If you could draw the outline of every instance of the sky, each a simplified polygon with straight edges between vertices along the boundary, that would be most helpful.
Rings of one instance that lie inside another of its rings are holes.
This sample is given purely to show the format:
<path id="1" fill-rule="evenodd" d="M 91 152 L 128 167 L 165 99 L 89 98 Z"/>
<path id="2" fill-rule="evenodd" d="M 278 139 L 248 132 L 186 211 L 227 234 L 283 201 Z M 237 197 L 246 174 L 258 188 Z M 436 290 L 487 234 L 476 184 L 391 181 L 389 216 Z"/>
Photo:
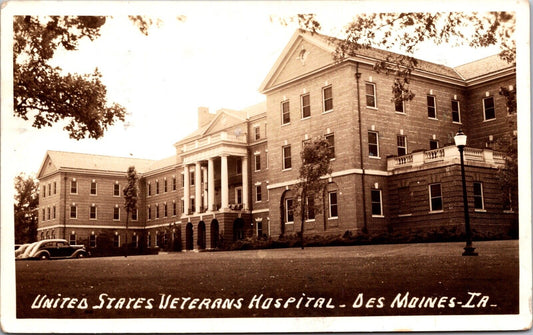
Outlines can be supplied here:
<path id="1" fill-rule="evenodd" d="M 112 15 L 101 29 L 101 37 L 93 41 L 84 40 L 76 52 L 57 52 L 52 64 L 62 67 L 65 72 L 90 73 L 97 67 L 103 75 L 102 81 L 108 88 L 108 101 L 119 103 L 127 109 L 127 122 L 113 125 L 101 139 L 71 140 L 61 125 L 39 129 L 32 128 L 30 122 L 14 118 L 3 108 L 2 140 L 8 142 L 8 155 L 3 157 L 2 172 L 8 168 L 14 173 L 37 173 L 47 150 L 55 150 L 152 159 L 162 159 L 175 154 L 174 143 L 196 129 L 198 107 L 205 106 L 212 112 L 222 108 L 239 109 L 264 101 L 265 97 L 257 90 L 296 29 L 296 25 L 284 26 L 270 19 L 270 15 L 289 15 L 302 10 L 301 4 L 273 2 L 236 2 L 223 5 L 214 2 L 174 3 L 170 7 L 161 3 L 141 7 L 142 13 L 160 18 L 161 24 L 151 27 L 148 36 L 143 35 L 126 17 L 123 6 L 112 7 L 103 12 L 92 5 L 84 7 L 84 14 Z M 326 2 L 311 8 L 317 14 L 326 34 L 337 34 L 355 13 L 366 8 L 359 2 Z M 450 65 L 459 65 L 497 53 L 497 50 L 472 50 L 443 48 L 437 49 L 431 45 L 423 48 L 416 55 L 423 59 Z M 176 20 L 178 15 L 185 15 L 185 21 Z M 7 156 L 10 165 L 5 164 Z"/>

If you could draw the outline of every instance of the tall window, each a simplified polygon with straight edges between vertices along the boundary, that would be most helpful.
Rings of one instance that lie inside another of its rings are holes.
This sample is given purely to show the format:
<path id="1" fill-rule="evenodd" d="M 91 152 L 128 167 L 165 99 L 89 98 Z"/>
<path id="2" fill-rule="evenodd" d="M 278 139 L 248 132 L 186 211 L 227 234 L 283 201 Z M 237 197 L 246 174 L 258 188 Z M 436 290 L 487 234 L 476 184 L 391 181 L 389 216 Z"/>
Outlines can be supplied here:
<path id="1" fill-rule="evenodd" d="M 148 196 L 151 196 L 152 194 L 152 186 L 150 182 L 148 184 Z"/>
<path id="2" fill-rule="evenodd" d="M 323 97 L 323 112 L 328 112 L 333 110 L 333 103 L 332 88 L 333 87 L 329 86 L 322 89 Z"/>
<path id="3" fill-rule="evenodd" d="M 366 106 L 368 107 L 375 108 L 377 107 L 376 98 L 376 88 L 374 83 L 366 83 L 365 86 L 366 102 Z"/>
<path id="4" fill-rule="evenodd" d="M 177 205 L 175 201 L 173 201 L 172 209 L 173 213 L 173 216 L 176 216 L 177 214 Z"/>
<path id="5" fill-rule="evenodd" d="M 262 199 L 262 190 L 261 185 L 256 185 L 256 202 L 260 202 Z"/>
<path id="6" fill-rule="evenodd" d="M 44 197 L 42 198 L 46 197 L 46 185 L 43 185 L 42 197 Z"/>
<path id="7" fill-rule="evenodd" d="M 430 143 L 430 150 L 437 149 L 439 148 L 439 141 L 437 140 L 431 140 L 429 141 Z"/>
<path id="8" fill-rule="evenodd" d="M 96 195 L 97 193 L 97 183 L 94 181 L 91 182 L 90 190 L 90 194 L 92 195 Z"/>
<path id="9" fill-rule="evenodd" d="M 97 217 L 97 209 L 95 205 L 91 205 L 93 206 L 90 206 L 90 219 L 95 220 Z"/>
<path id="10" fill-rule="evenodd" d="M 70 234 L 69 240 L 69 244 L 71 245 L 75 245 L 76 243 L 76 234 Z"/>
<path id="11" fill-rule="evenodd" d="M 327 141 L 328 145 L 328 150 L 329 158 L 331 159 L 335 158 L 335 145 L 334 134 L 328 134 L 326 135 L 325 136 L 325 140 Z"/>
<path id="12" fill-rule="evenodd" d="M 195 171 L 190 171 L 190 175 L 189 182 L 190 186 L 194 186 L 195 182 Z"/>
<path id="13" fill-rule="evenodd" d="M 116 234 L 117 235 L 114 235 L 113 243 L 113 247 L 117 248 L 120 247 L 120 235 Z"/>
<path id="14" fill-rule="evenodd" d="M 48 196 L 51 196 L 51 184 L 48 184 Z"/>
<path id="15" fill-rule="evenodd" d="M 50 220 L 51 218 L 51 210 L 49 206 L 47 209 L 47 219 Z"/>
<path id="16" fill-rule="evenodd" d="M 43 207 L 42 212 L 42 220 L 45 221 L 46 219 L 46 211 Z"/>
<path id="17" fill-rule="evenodd" d="M 54 180 L 53 185 L 53 194 L 56 194 L 57 192 L 57 184 Z"/>
<path id="18" fill-rule="evenodd" d="M 176 191 L 177 187 L 177 183 L 176 178 L 174 175 L 172 178 L 172 187 L 173 191 Z"/>
<path id="19" fill-rule="evenodd" d="M 73 194 L 77 194 L 77 182 L 76 180 L 72 180 L 71 183 L 71 188 L 70 193 Z"/>
<path id="20" fill-rule="evenodd" d="M 383 215 L 382 210 L 382 197 L 381 190 L 372 189 L 371 192 L 371 201 L 372 215 L 375 216 L 381 216 Z"/>
<path id="21" fill-rule="evenodd" d="M 459 123 L 461 122 L 460 113 L 460 106 L 459 101 L 455 100 L 452 100 L 451 102 L 452 120 L 454 122 Z"/>
<path id="22" fill-rule="evenodd" d="M 428 114 L 428 118 L 436 119 L 437 118 L 436 113 L 436 104 L 435 97 L 433 96 L 429 96 L 428 94 L 427 99 L 427 104 Z"/>
<path id="23" fill-rule="evenodd" d="M 398 135 L 397 138 L 397 148 L 398 156 L 402 156 L 407 154 L 407 145 L 406 136 L 404 135 Z"/>
<path id="24" fill-rule="evenodd" d="M 259 126 L 255 126 L 254 128 L 254 132 L 255 140 L 259 140 L 261 137 L 260 132 L 260 128 Z"/>
<path id="25" fill-rule="evenodd" d="M 314 220 L 315 218 L 315 210 L 314 205 L 315 207 L 314 201 L 314 197 L 312 196 L 308 196 L 306 199 L 306 209 L 307 219 L 310 220 Z"/>
<path id="26" fill-rule="evenodd" d="M 133 239 L 132 243 L 136 249 L 137 247 L 138 249 L 139 244 L 138 246 L 138 235 L 133 235 L 132 239 Z"/>
<path id="27" fill-rule="evenodd" d="M 441 189 L 441 184 L 431 184 L 429 185 L 430 207 L 430 211 L 442 211 L 443 209 L 443 203 Z"/>
<path id="28" fill-rule="evenodd" d="M 260 171 L 261 169 L 261 156 L 260 154 L 256 154 L 255 156 L 254 154 L 255 166 L 255 171 Z"/>
<path id="29" fill-rule="evenodd" d="M 483 188 L 482 183 L 480 182 L 475 182 L 473 183 L 474 191 L 474 209 L 481 210 L 485 209 L 484 208 Z"/>
<path id="30" fill-rule="evenodd" d="M 164 217 L 167 217 L 168 215 L 168 208 L 167 203 L 164 203 Z"/>
<path id="31" fill-rule="evenodd" d="M 155 185 L 155 191 L 156 193 L 154 194 L 158 195 L 160 190 L 159 187 L 159 182 L 160 181 L 156 180 Z"/>
<path id="32" fill-rule="evenodd" d="M 155 218 L 158 219 L 159 219 L 160 215 L 159 210 L 159 206 L 157 203 L 155 206 Z"/>
<path id="33" fill-rule="evenodd" d="M 290 116 L 289 101 L 287 100 L 282 102 L 281 103 L 282 122 L 282 124 L 286 124 L 290 123 Z"/>
<path id="34" fill-rule="evenodd" d="M 293 203 L 293 199 L 291 198 L 285 200 L 285 223 L 293 223 L 294 221 Z"/>
<path id="35" fill-rule="evenodd" d="M 379 157 L 379 142 L 378 133 L 374 131 L 369 131 L 368 134 L 368 138 L 369 156 L 372 157 Z"/>
<path id="36" fill-rule="evenodd" d="M 114 184 L 113 192 L 113 196 L 120 196 L 120 185 L 118 184 Z"/>
<path id="37" fill-rule="evenodd" d="M 77 207 L 75 205 L 71 205 L 70 208 L 70 218 L 75 219 L 77 218 Z"/>
<path id="38" fill-rule="evenodd" d="M 132 220 L 134 221 L 138 220 L 138 209 L 133 209 L 131 216 Z"/>
<path id="39" fill-rule="evenodd" d="M 56 219 L 56 212 L 57 214 L 56 206 L 53 206 L 53 219 Z"/>
<path id="40" fill-rule="evenodd" d="M 335 191 L 328 193 L 329 205 L 329 218 L 337 218 L 338 216 L 338 211 L 337 192 Z"/>
<path id="41" fill-rule="evenodd" d="M 396 98 L 394 101 L 394 105 L 395 111 L 396 113 L 400 113 L 404 114 L 405 112 L 404 100 L 400 98 L 400 99 L 397 100 Z"/>
<path id="42" fill-rule="evenodd" d="M 168 190 L 167 179 L 164 179 L 164 192 L 166 193 Z"/>
<path id="43" fill-rule="evenodd" d="M 236 163 L 236 173 L 237 175 L 241 175 L 242 173 L 242 160 L 241 158 L 237 158 Z"/>
<path id="44" fill-rule="evenodd" d="M 113 220 L 115 221 L 119 221 L 120 219 L 120 208 L 118 207 L 114 207 L 113 212 Z"/>
<path id="45" fill-rule="evenodd" d="M 306 118 L 311 116 L 310 96 L 310 94 L 308 93 L 301 96 L 301 108 L 302 118 Z"/>
<path id="46" fill-rule="evenodd" d="M 148 220 L 151 220 L 152 218 L 152 213 L 151 208 L 149 205 L 147 208 Z"/>
<path id="47" fill-rule="evenodd" d="M 196 211 L 195 206 L 195 198 L 191 198 L 190 201 L 190 210 L 191 212 L 195 212 Z"/>
<path id="48" fill-rule="evenodd" d="M 495 110 L 494 101 L 493 97 L 483 98 L 483 100 L 484 120 L 488 120 L 495 119 Z"/>
<path id="49" fill-rule="evenodd" d="M 289 145 L 282 147 L 282 154 L 283 158 L 282 167 L 284 169 L 290 169 L 292 165 L 291 162 L 291 146 Z"/>

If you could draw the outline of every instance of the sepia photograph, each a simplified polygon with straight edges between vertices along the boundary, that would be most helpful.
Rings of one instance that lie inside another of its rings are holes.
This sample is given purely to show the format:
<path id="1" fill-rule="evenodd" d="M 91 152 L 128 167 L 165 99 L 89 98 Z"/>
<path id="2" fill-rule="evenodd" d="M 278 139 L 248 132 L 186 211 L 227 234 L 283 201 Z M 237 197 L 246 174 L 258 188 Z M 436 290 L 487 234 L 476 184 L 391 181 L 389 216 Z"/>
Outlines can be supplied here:
<path id="1" fill-rule="evenodd" d="M 1 287 L 0 312 L 3 333 L 259 333 L 397 331 L 473 331 L 526 330 L 532 328 L 531 197 L 530 4 L 526 1 L 446 1 L 356 1 L 220 1 L 101 1 L 6 1 L 1 8 Z"/>

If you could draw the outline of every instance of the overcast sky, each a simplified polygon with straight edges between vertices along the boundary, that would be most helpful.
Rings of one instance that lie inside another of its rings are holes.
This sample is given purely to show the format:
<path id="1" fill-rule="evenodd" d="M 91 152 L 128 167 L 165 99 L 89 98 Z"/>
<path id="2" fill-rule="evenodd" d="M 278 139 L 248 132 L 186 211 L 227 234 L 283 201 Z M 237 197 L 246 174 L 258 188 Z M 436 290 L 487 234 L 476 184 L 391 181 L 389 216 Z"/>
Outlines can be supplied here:
<path id="1" fill-rule="evenodd" d="M 9 152 L 9 168 L 16 172 L 36 173 L 47 150 L 57 150 L 145 158 L 161 159 L 175 154 L 174 143 L 196 129 L 198 106 L 207 106 L 212 113 L 221 108 L 240 109 L 266 100 L 257 89 L 296 29 L 295 25 L 284 26 L 270 20 L 270 14 L 282 15 L 300 11 L 303 7 L 276 2 L 250 3 L 237 2 L 221 5 L 213 2 L 189 3 L 180 2 L 170 7 L 161 3 L 143 8 L 143 13 L 155 15 L 162 20 L 161 25 L 151 27 L 149 36 L 144 36 L 115 6 L 103 13 L 94 6 L 84 13 L 113 15 L 101 29 L 101 37 L 94 41 L 83 41 L 76 52 L 58 53 L 53 63 L 70 72 L 89 73 L 97 66 L 103 75 L 103 81 L 108 89 L 108 100 L 125 106 L 128 112 L 127 123 L 116 124 L 99 140 L 71 140 L 60 125 L 51 128 L 35 129 L 27 122 L 4 115 L 2 139 L 13 144 Z M 367 8 L 354 2 L 330 3 L 326 2 L 317 7 L 316 2 L 310 10 L 317 13 L 326 33 L 337 33 L 354 13 Z M 427 60 L 450 65 L 457 65 L 497 53 L 497 50 L 467 52 L 440 48 L 426 47 L 417 55 Z M 177 15 L 185 15 L 185 21 L 176 20 Z M 6 168 L 5 158 L 2 167 L 4 173 Z"/>

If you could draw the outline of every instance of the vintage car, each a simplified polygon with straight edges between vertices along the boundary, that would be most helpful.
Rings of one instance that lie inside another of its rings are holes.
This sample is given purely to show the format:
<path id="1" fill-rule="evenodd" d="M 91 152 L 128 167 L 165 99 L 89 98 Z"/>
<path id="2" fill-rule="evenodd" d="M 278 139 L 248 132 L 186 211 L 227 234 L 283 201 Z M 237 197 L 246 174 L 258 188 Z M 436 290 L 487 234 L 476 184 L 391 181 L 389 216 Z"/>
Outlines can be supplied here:
<path id="1" fill-rule="evenodd" d="M 24 251 L 17 259 L 40 259 L 45 260 L 45 259 L 68 258 L 82 258 L 87 257 L 88 254 L 84 245 L 70 245 L 65 239 L 48 239 L 35 242 L 27 247 Z"/>

